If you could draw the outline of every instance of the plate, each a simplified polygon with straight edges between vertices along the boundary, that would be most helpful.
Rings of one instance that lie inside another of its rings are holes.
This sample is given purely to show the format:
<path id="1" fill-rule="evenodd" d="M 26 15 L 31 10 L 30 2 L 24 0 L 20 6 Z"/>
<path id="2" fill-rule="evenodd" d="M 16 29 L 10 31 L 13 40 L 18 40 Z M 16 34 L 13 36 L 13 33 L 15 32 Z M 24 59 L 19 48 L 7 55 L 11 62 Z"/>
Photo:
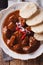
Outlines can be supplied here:
<path id="1" fill-rule="evenodd" d="M 17 2 L 19 3 L 15 3 L 10 7 L 6 9 L 1 11 L 0 14 L 0 45 L 4 52 L 10 56 L 16 59 L 25 60 L 37 58 L 39 56 L 43 53 L 43 41 L 40 42 L 41 44 L 39 48 L 33 53 L 27 54 L 21 54 L 14 52 L 8 48 L 6 44 L 4 42 L 2 36 L 2 25 L 4 20 L 8 14 L 16 10 L 20 9 L 24 6 L 25 6 L 26 3 L 29 3 L 27 2 Z"/>

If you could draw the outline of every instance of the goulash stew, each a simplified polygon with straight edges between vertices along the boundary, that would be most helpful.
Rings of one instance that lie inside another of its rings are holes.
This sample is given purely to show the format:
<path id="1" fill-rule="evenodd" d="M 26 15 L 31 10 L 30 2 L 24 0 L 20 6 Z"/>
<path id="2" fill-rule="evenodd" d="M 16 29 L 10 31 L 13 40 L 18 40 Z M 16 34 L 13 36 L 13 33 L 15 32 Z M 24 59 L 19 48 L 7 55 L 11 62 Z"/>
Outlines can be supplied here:
<path id="1" fill-rule="evenodd" d="M 2 30 L 3 38 L 3 39 L 5 43 L 9 48 L 15 52 L 23 54 L 31 53 L 35 51 L 39 48 L 40 44 L 40 42 L 34 38 L 34 32 L 31 31 L 31 27 L 26 25 L 26 19 L 22 18 L 19 14 L 19 10 L 17 10 L 13 12 L 8 15 L 4 21 Z"/>

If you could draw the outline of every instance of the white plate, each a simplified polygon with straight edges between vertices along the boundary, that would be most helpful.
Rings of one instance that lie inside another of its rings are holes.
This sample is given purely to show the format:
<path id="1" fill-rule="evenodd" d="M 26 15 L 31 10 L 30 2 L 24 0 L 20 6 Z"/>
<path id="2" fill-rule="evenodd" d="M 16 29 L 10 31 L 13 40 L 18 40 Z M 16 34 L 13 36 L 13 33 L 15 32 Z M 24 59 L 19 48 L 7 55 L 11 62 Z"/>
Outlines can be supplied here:
<path id="1" fill-rule="evenodd" d="M 25 6 L 26 3 L 29 3 L 27 2 L 18 2 L 20 3 L 16 3 L 10 7 L 0 12 L 0 45 L 2 49 L 3 49 L 5 53 L 12 57 L 16 59 L 26 60 L 31 59 L 33 59 L 39 56 L 43 53 L 43 42 L 41 42 L 41 44 L 39 48 L 33 53 L 27 54 L 19 54 L 15 52 L 14 52 L 8 48 L 6 44 L 4 42 L 2 36 L 2 25 L 4 20 L 9 13 L 19 9 L 24 6 Z"/>

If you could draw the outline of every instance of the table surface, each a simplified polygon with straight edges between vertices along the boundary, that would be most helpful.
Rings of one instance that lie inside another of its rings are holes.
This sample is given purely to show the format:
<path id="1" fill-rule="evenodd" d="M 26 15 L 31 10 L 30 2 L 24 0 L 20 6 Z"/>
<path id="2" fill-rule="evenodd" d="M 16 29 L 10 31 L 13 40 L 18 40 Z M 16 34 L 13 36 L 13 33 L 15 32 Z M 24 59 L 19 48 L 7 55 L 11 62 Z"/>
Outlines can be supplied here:
<path id="1" fill-rule="evenodd" d="M 3 60 L 1 48 L 0 50 L 0 65 L 43 65 L 43 54 L 39 57 L 33 60 L 28 60 L 26 61 L 14 59 L 14 60 L 6 62 Z"/>

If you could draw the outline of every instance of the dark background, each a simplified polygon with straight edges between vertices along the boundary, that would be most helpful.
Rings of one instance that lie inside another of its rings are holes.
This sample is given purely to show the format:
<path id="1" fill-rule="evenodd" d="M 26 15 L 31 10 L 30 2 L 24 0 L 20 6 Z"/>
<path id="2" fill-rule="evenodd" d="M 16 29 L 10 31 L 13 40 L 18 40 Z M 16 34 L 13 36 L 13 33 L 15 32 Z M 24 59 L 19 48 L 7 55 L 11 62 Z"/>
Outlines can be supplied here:
<path id="1" fill-rule="evenodd" d="M 0 0 L 0 9 L 3 9 L 8 7 L 8 0 Z"/>

